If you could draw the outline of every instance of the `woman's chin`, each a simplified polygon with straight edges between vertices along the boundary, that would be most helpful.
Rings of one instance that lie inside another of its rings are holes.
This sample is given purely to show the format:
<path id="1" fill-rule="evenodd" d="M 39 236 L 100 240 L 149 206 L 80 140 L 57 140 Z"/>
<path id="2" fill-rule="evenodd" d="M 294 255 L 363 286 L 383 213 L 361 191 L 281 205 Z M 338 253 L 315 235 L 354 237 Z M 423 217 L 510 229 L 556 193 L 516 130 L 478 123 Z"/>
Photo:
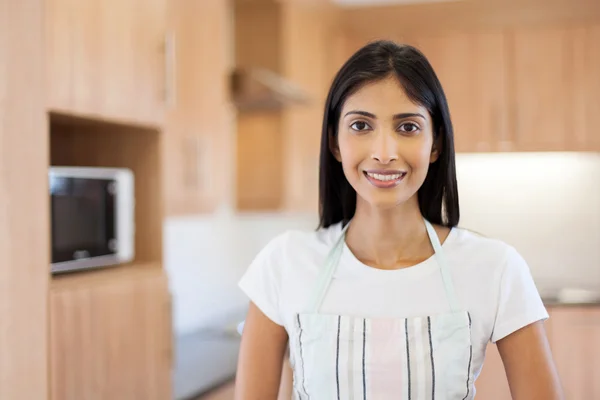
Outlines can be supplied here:
<path id="1" fill-rule="evenodd" d="M 371 193 L 367 194 L 363 197 L 361 196 L 362 201 L 371 209 L 374 210 L 387 211 L 392 210 L 407 204 L 411 198 L 411 196 L 403 195 L 402 193 L 394 192 L 396 193 L 389 192 L 391 193 Z"/>

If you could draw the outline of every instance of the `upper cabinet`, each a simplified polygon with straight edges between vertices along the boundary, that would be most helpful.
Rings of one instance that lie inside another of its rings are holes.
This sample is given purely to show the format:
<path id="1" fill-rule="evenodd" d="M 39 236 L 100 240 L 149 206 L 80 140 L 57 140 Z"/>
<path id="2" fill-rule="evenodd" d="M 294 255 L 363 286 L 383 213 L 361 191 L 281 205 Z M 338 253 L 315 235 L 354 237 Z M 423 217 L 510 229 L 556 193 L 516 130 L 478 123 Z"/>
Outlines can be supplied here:
<path id="1" fill-rule="evenodd" d="M 319 148 L 325 98 L 333 77 L 333 65 L 341 66 L 338 52 L 332 50 L 334 42 L 338 47 L 344 44 L 336 34 L 336 14 L 334 9 L 325 2 L 283 2 L 270 0 L 261 2 L 235 2 L 235 54 L 237 67 L 266 69 L 298 87 L 306 94 L 307 102 L 270 109 L 251 110 L 238 109 L 237 121 L 236 151 L 237 155 L 236 186 L 236 209 L 243 211 L 269 210 L 304 211 L 315 212 L 318 207 L 318 168 Z"/>
<path id="2" fill-rule="evenodd" d="M 585 146 L 585 111 L 576 84 L 576 68 L 580 60 L 575 52 L 576 38 L 573 29 L 561 27 L 515 29 L 510 35 L 510 44 L 512 48 L 511 71 L 512 77 L 511 88 L 513 96 L 511 105 L 514 121 L 512 134 L 518 149 L 528 151 L 546 150 L 550 151 L 565 150 L 582 150 Z"/>
<path id="3" fill-rule="evenodd" d="M 600 27 L 586 24 L 576 27 L 561 25 L 509 28 L 492 32 L 477 30 L 466 32 L 444 32 L 420 35 L 404 41 L 415 45 L 425 53 L 436 71 L 446 94 L 454 127 L 456 150 L 461 152 L 514 151 L 600 151 L 600 132 L 595 130 L 600 122 L 600 55 Z"/>
<path id="4" fill-rule="evenodd" d="M 584 94 L 584 100 L 577 105 L 585 110 L 586 132 L 586 147 L 592 150 L 600 152 L 600 55 L 600 23 L 586 28 L 579 31 L 578 44 L 578 53 L 583 59 L 583 73 L 576 75 L 577 81 L 577 87 L 580 92 Z"/>
<path id="5" fill-rule="evenodd" d="M 165 40 L 166 0 L 46 0 L 46 30 L 47 106 L 52 111 L 99 119 L 146 125 L 161 125 L 164 118 L 164 110 L 172 95 L 172 43 Z"/>
<path id="6" fill-rule="evenodd" d="M 199 214 L 212 211 L 223 201 L 231 184 L 235 162 L 232 146 L 234 116 L 229 101 L 228 75 L 230 71 L 230 52 L 233 48 L 230 32 L 232 28 L 229 13 L 229 3 L 224 0 L 171 0 L 168 7 L 168 38 L 172 45 L 174 91 L 166 115 L 163 140 L 163 155 L 166 216 Z"/>
<path id="7" fill-rule="evenodd" d="M 510 68 L 511 113 L 513 120 L 512 138 L 518 151 L 600 151 L 600 133 L 596 130 L 600 119 L 600 41 L 600 29 L 598 25 L 580 24 L 576 27 L 567 25 L 524 28 L 515 29 L 508 35 L 511 53 Z"/>
<path id="8" fill-rule="evenodd" d="M 418 47 L 428 58 L 443 86 L 448 102 L 453 123 L 456 151 L 463 152 L 505 151 L 511 149 L 507 120 L 508 101 L 507 82 L 507 59 L 505 37 L 502 32 L 465 32 L 463 33 L 450 33 L 418 38 L 410 42 Z"/>

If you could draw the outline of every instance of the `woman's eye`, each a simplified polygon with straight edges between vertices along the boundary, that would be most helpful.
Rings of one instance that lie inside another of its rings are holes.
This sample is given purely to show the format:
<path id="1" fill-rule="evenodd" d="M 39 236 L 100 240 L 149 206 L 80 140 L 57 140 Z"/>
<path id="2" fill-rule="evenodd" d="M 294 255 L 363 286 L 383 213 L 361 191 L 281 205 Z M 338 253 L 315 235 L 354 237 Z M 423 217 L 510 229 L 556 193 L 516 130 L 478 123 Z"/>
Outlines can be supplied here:
<path id="1" fill-rule="evenodd" d="M 404 132 L 411 133 L 417 132 L 419 130 L 419 126 L 413 123 L 405 123 L 399 126 L 399 130 Z"/>
<path id="2" fill-rule="evenodd" d="M 366 122 L 362 121 L 356 121 L 350 126 L 351 128 L 352 129 L 359 132 L 364 131 L 369 129 L 370 127 Z"/>

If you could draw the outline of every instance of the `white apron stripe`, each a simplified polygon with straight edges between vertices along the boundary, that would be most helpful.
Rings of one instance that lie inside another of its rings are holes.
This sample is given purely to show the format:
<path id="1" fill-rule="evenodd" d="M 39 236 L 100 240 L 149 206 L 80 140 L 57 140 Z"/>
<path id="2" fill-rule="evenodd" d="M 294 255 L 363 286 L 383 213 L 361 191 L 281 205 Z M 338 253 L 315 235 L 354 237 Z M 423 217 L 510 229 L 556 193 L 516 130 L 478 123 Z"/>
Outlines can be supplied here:
<path id="1" fill-rule="evenodd" d="M 400 360 L 400 380 L 402 385 L 400 399 L 409 399 L 409 389 L 410 381 L 408 372 L 409 364 L 405 355 L 408 351 L 407 342 L 406 320 L 404 320 L 401 325 L 401 329 L 398 342 L 400 346 L 400 352 L 399 356 Z"/>
<path id="2" fill-rule="evenodd" d="M 353 323 L 353 317 L 342 316 L 340 322 L 339 350 L 338 365 L 338 376 L 337 381 L 339 381 L 339 399 L 350 399 L 352 391 L 349 386 L 350 379 L 349 374 L 352 370 L 351 368 L 352 350 L 349 348 L 352 343 L 350 333 L 350 327 Z"/>
<path id="3" fill-rule="evenodd" d="M 301 320 L 299 315 L 297 315 L 298 333 L 299 331 L 298 338 L 298 347 L 300 362 L 300 368 L 299 372 L 300 386 L 305 395 L 307 400 L 310 399 L 305 385 L 305 373 L 304 369 L 305 367 L 303 351 L 302 336 L 303 326 L 302 328 Z"/>
<path id="4" fill-rule="evenodd" d="M 435 400 L 435 364 L 433 348 L 432 340 L 431 325 L 431 317 L 427 317 L 427 335 L 429 346 L 429 350 L 431 370 L 430 391 L 432 400 Z"/>
<path id="5" fill-rule="evenodd" d="M 424 387 L 423 398 L 427 399 L 431 399 L 432 393 L 432 368 L 429 337 L 429 317 L 421 319 L 421 333 L 423 352 L 424 378 L 423 376 Z"/>
<path id="6" fill-rule="evenodd" d="M 408 319 L 405 319 L 405 332 L 406 358 L 406 365 L 407 371 L 406 375 L 407 389 L 407 399 L 410 400 L 412 399 L 412 390 L 411 357 L 410 352 L 411 344 L 410 338 L 409 331 L 410 333 Z"/>
<path id="7" fill-rule="evenodd" d="M 335 367 L 336 371 L 335 376 L 336 380 L 337 398 L 339 400 L 341 399 L 340 386 L 340 349 L 340 342 L 341 320 L 341 316 L 338 316 L 337 321 L 337 327 L 336 350 L 336 360 Z"/>
<path id="8" fill-rule="evenodd" d="M 362 318 L 362 369 L 361 367 L 362 375 L 362 392 L 363 394 L 362 399 L 367 400 L 367 392 L 368 384 L 367 377 L 368 373 L 367 368 L 367 358 L 370 357 L 371 352 L 370 345 L 368 347 L 367 335 L 370 330 L 370 326 L 367 326 L 367 320 Z"/>
<path id="9" fill-rule="evenodd" d="M 413 386 L 415 389 L 415 399 L 425 399 L 425 394 L 426 388 L 425 381 L 426 377 L 425 368 L 425 357 L 422 325 L 423 319 L 419 317 L 414 319 L 413 324 L 414 352 L 415 356 L 413 359 L 416 373 L 413 374 Z"/>
<path id="10" fill-rule="evenodd" d="M 467 393 L 465 396 L 463 400 L 465 400 L 469 398 L 470 390 L 470 384 L 469 382 L 470 374 L 472 359 L 472 342 L 469 349 L 470 354 L 469 355 L 469 359 L 467 372 Z M 469 329 L 471 329 L 471 318 L 470 313 L 467 313 L 468 318 L 469 322 Z"/>
<path id="11" fill-rule="evenodd" d="M 343 386 L 347 391 L 343 397 L 349 400 L 354 400 L 354 360 L 355 356 L 354 347 L 354 334 L 355 318 L 353 317 L 348 318 L 347 337 L 349 339 L 347 343 L 347 356 L 345 362 L 341 365 L 344 365 L 347 370 L 345 374 L 347 381 Z"/>

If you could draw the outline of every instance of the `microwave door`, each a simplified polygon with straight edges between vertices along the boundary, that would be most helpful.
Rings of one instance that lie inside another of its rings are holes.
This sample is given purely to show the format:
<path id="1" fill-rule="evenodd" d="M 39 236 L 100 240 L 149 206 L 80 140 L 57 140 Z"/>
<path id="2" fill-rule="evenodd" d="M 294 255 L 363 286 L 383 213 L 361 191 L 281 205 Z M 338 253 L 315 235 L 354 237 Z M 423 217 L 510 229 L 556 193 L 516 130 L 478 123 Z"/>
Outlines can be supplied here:
<path id="1" fill-rule="evenodd" d="M 98 258 L 107 257 L 107 264 L 114 258 L 116 251 L 116 229 L 115 181 L 108 179 L 96 179 L 69 177 L 55 177 L 50 178 L 52 233 L 52 265 L 85 263 L 85 259 L 94 258 L 98 262 Z M 77 268 L 84 267 L 80 264 Z"/>

